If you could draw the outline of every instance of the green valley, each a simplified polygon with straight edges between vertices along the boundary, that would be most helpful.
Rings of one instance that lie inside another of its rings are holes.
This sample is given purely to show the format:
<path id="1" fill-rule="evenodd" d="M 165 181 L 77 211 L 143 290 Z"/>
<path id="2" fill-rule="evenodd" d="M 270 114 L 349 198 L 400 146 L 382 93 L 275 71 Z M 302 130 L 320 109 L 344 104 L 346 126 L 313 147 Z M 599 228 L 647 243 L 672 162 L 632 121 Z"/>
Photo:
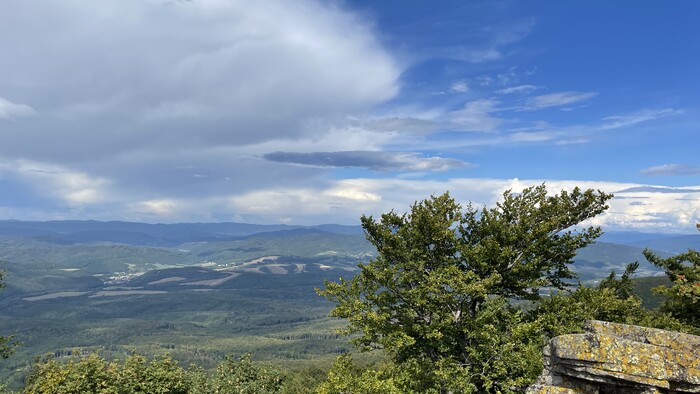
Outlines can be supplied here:
<path id="1" fill-rule="evenodd" d="M 63 231 L 48 236 L 35 228 L 46 228 L 45 222 L 35 226 L 21 222 L 13 224 L 25 234 L 5 234 L 0 240 L 0 269 L 5 271 L 7 288 L 0 292 L 0 318 L 3 334 L 13 334 L 23 343 L 11 358 L 0 363 L 0 376 L 13 387 L 18 387 L 31 368 L 35 358 L 45 355 L 68 356 L 78 351 L 99 351 L 108 358 L 123 358 L 134 352 L 151 356 L 169 354 L 184 365 L 194 363 L 205 368 L 213 368 L 228 354 L 240 355 L 249 352 L 258 360 L 266 360 L 291 369 L 314 365 L 327 366 L 335 356 L 352 350 L 346 339 L 335 332 L 346 323 L 328 316 L 332 305 L 314 292 L 325 280 L 354 276 L 359 262 L 372 258 L 376 252 L 357 228 L 340 227 L 280 229 L 276 226 L 255 234 L 235 235 L 201 231 L 189 241 L 173 245 L 148 245 L 119 242 L 128 239 L 157 239 L 163 227 L 136 226 L 139 233 L 130 233 L 119 223 L 120 231 L 109 231 L 109 224 L 92 222 L 61 227 L 61 222 L 51 223 L 50 229 Z M 603 278 L 614 268 L 620 273 L 628 262 L 641 259 L 641 247 L 611 243 L 598 243 L 581 250 L 574 267 L 584 281 Z M 102 226 L 100 240 L 76 240 L 85 236 L 84 226 Z M 639 272 L 651 276 L 659 271 L 643 262 Z"/>

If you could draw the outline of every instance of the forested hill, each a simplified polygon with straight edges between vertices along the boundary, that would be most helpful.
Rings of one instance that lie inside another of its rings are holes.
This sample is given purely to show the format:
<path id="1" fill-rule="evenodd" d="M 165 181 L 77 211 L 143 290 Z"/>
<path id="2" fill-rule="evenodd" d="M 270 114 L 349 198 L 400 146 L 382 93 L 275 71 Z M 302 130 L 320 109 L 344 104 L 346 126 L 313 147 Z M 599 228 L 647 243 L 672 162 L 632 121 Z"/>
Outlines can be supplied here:
<path id="1" fill-rule="evenodd" d="M 104 349 L 110 355 L 124 354 L 135 350 L 148 355 L 171 353 L 180 360 L 211 367 L 226 354 L 251 351 L 260 359 L 290 363 L 333 358 L 336 354 L 349 350 L 348 341 L 334 333 L 343 324 L 327 316 L 332 305 L 314 293 L 325 279 L 354 276 L 359 262 L 371 259 L 377 253 L 358 226 L 323 225 L 310 227 L 229 223 L 203 224 L 151 224 L 120 222 L 71 221 L 36 222 L 0 221 L 0 269 L 6 273 L 6 288 L 0 292 L 0 319 L 7 335 L 13 333 L 24 343 L 1 368 L 0 375 L 17 383 L 25 376 L 35 356 L 46 353 L 69 354 L 73 348 Z M 601 279 L 614 269 L 620 274 L 628 262 L 639 260 L 638 276 L 659 274 L 642 256 L 643 247 L 635 244 L 639 239 L 622 234 L 613 242 L 599 242 L 580 251 L 573 268 L 583 280 Z M 646 239 L 650 242 L 669 238 L 660 236 Z"/>

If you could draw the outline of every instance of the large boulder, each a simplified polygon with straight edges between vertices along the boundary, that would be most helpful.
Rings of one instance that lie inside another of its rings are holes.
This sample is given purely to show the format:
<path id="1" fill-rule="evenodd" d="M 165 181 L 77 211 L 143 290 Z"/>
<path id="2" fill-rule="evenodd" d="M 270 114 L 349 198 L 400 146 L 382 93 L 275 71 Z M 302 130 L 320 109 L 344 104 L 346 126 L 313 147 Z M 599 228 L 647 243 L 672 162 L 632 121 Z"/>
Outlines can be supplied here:
<path id="1" fill-rule="evenodd" d="M 643 327 L 597 321 L 587 321 L 585 328 L 585 333 L 559 336 L 551 340 L 544 350 L 544 358 L 545 368 L 537 383 L 528 388 L 527 394 L 595 394 L 618 393 L 700 393 L 700 337 L 681 333 Z"/>

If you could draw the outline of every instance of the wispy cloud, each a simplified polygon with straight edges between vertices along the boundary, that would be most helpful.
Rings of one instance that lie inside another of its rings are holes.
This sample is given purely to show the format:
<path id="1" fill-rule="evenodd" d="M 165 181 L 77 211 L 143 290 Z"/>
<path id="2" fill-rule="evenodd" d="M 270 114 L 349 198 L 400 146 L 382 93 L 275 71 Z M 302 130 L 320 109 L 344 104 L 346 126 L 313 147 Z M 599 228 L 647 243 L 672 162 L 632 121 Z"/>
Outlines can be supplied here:
<path id="1" fill-rule="evenodd" d="M 15 103 L 1 97 L 0 98 L 0 119 L 9 119 L 34 115 L 36 112 L 33 108 L 25 104 Z"/>
<path id="2" fill-rule="evenodd" d="M 472 101 L 466 103 L 462 109 L 454 111 L 450 113 L 450 118 L 457 128 L 463 131 L 492 131 L 502 124 L 503 120 L 490 115 L 497 110 L 498 101 L 491 99 L 481 99 Z"/>
<path id="3" fill-rule="evenodd" d="M 621 190 L 613 192 L 616 193 L 652 193 L 675 194 L 700 193 L 700 188 L 681 188 L 662 186 L 636 186 L 628 188 Z"/>
<path id="4" fill-rule="evenodd" d="M 353 167 L 366 168 L 378 171 L 444 171 L 452 169 L 470 167 L 469 163 L 456 159 L 437 157 L 423 157 L 420 153 L 407 152 L 359 151 L 341 151 L 337 152 L 309 152 L 305 153 L 295 152 L 274 152 L 263 155 L 266 160 L 320 167 Z"/>
<path id="5" fill-rule="evenodd" d="M 517 92 L 519 88 L 523 90 L 532 90 L 540 87 L 529 85 L 511 86 L 518 83 L 524 77 L 530 76 L 535 73 L 535 68 L 528 70 L 522 70 L 515 66 L 496 73 L 490 74 L 486 74 L 475 77 L 480 86 L 496 86 L 507 87 L 495 92 L 497 93 L 510 93 L 509 88 L 512 89 L 512 92 Z"/>
<path id="6" fill-rule="evenodd" d="M 591 140 L 589 138 L 583 137 L 578 137 L 576 138 L 564 139 L 556 142 L 556 145 L 569 145 L 580 144 L 589 143 Z"/>
<path id="7" fill-rule="evenodd" d="M 541 95 L 528 98 L 525 102 L 523 106 L 518 109 L 524 111 L 531 111 L 545 109 L 547 108 L 568 105 L 586 100 L 594 97 L 599 93 L 593 92 L 573 92 L 560 92 Z"/>
<path id="8" fill-rule="evenodd" d="M 508 140 L 514 142 L 539 142 L 548 141 L 554 139 L 558 136 L 558 133 L 551 131 L 538 131 L 534 132 L 517 132 L 512 134 L 508 136 Z"/>
<path id="9" fill-rule="evenodd" d="M 644 175 L 654 176 L 665 175 L 679 176 L 686 175 L 700 175 L 700 166 L 697 166 L 685 164 L 672 163 L 674 164 L 665 164 L 657 166 L 653 166 L 643 170 L 640 173 Z"/>
<path id="10" fill-rule="evenodd" d="M 519 85 L 497 90 L 494 92 L 501 94 L 519 94 L 526 93 L 542 88 L 541 86 L 525 84 L 526 85 Z"/>
<path id="11" fill-rule="evenodd" d="M 365 129 L 382 132 L 394 132 L 404 134 L 427 134 L 436 131 L 440 126 L 438 122 L 428 119 L 424 119 L 412 117 L 402 117 L 389 117 L 373 119 L 367 121 L 361 122 L 361 126 Z"/>
<path id="12" fill-rule="evenodd" d="M 536 23 L 535 19 L 529 19 L 507 26 L 502 26 L 482 31 L 487 35 L 483 37 L 484 41 L 474 42 L 473 45 L 455 46 L 444 47 L 431 50 L 431 57 L 443 57 L 460 60 L 471 63 L 480 63 L 502 59 L 508 55 L 504 52 L 503 48 L 507 46 L 518 42 L 530 34 Z M 461 21 L 458 23 L 465 23 Z"/>
<path id="13" fill-rule="evenodd" d="M 464 80 L 460 80 L 453 83 L 450 87 L 450 92 L 457 93 L 464 93 L 469 91 L 469 88 L 467 84 Z"/>
<path id="14" fill-rule="evenodd" d="M 640 123 L 666 117 L 679 115 L 684 113 L 683 109 L 666 108 L 664 109 L 646 109 L 627 115 L 610 116 L 602 119 L 608 123 L 606 123 L 600 127 L 604 130 L 609 129 L 613 129 L 631 126 Z"/>

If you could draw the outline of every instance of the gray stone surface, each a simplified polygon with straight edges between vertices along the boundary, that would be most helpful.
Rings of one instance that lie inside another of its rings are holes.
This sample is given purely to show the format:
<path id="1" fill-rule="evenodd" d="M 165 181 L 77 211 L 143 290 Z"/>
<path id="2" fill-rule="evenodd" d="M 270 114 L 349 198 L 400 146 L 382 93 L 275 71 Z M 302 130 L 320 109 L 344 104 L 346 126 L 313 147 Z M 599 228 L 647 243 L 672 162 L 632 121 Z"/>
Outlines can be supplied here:
<path id="1" fill-rule="evenodd" d="M 543 351 L 545 368 L 537 383 L 528 388 L 527 394 L 561 394 L 654 393 L 666 394 L 687 393 L 700 393 L 700 337 L 686 334 L 636 326 L 588 320 L 584 334 L 563 335 L 552 339 Z"/>

